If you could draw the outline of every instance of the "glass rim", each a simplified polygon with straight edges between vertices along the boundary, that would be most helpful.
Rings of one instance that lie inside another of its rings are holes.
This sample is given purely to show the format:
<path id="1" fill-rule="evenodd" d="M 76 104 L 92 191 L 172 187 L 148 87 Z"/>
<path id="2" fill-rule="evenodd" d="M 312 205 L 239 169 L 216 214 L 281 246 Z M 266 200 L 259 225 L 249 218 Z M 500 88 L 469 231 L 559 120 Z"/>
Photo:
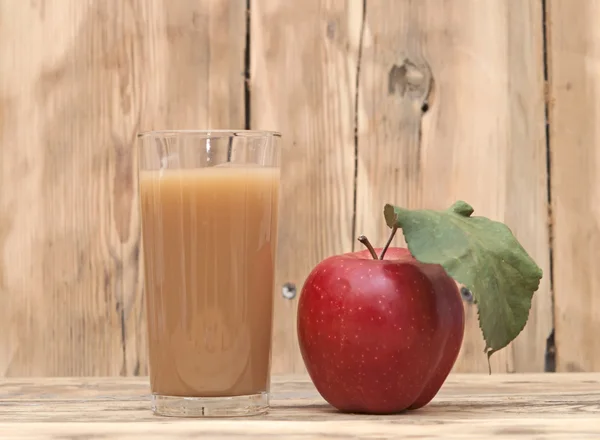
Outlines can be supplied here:
<path id="1" fill-rule="evenodd" d="M 269 136 L 281 138 L 282 137 L 281 133 L 277 131 L 261 130 L 248 130 L 244 129 L 240 130 L 226 129 L 200 130 L 190 129 L 176 129 L 170 130 L 160 130 L 142 131 L 137 134 L 137 138 L 152 137 L 164 137 L 187 136 L 193 136 L 203 138 L 207 138 L 246 137 L 264 137 Z"/>

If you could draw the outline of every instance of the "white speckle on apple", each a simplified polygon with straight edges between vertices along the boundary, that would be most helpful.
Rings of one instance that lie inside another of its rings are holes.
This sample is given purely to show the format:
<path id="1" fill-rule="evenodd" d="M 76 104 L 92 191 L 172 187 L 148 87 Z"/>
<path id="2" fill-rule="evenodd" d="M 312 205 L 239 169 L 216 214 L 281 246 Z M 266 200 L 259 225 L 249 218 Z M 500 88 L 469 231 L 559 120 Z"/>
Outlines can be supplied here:
<path id="1" fill-rule="evenodd" d="M 360 306 L 359 305 L 358 310 L 362 310 L 362 307 Z"/>

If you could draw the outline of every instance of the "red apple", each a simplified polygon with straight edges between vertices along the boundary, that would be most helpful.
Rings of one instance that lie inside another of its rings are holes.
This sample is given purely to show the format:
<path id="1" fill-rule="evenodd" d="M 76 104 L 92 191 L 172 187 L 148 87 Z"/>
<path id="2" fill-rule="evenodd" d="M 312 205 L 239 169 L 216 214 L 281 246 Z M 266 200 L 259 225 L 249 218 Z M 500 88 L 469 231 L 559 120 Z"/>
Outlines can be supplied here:
<path id="1" fill-rule="evenodd" d="M 383 260 L 374 259 L 368 250 L 334 256 L 326 259 L 315 267 L 305 281 L 299 298 L 297 328 L 300 350 L 309 375 L 319 393 L 332 406 L 343 412 L 378 414 L 389 414 L 422 407 L 430 402 L 444 383 L 456 360 L 462 343 L 464 331 L 464 310 L 459 290 L 455 282 L 440 265 L 424 264 L 418 261 L 404 248 L 388 248 Z M 381 248 L 375 251 L 380 256 Z"/>

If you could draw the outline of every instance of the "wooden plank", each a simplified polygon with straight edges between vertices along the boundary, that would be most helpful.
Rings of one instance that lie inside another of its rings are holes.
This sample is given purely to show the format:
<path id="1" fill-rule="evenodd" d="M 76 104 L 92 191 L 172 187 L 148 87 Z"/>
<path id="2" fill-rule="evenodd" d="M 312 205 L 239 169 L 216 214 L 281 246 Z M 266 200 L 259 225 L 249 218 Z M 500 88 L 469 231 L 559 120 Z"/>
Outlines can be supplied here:
<path id="1" fill-rule="evenodd" d="M 199 420 L 156 417 L 150 412 L 148 378 L 88 378 L 8 379 L 0 382 L 0 434 L 5 438 L 61 439 L 100 436 L 105 439 L 160 438 L 178 439 L 201 435 L 211 438 L 338 438 L 424 437 L 433 439 L 452 438 L 551 438 L 555 439 L 582 438 L 597 438 L 600 433 L 598 396 L 592 391 L 600 386 L 600 375 L 596 373 L 487 375 L 487 374 L 452 374 L 434 401 L 420 410 L 399 415 L 377 416 L 338 413 L 321 398 L 306 375 L 278 375 L 273 378 L 271 409 L 267 415 L 229 420 Z"/>
<path id="2" fill-rule="evenodd" d="M 600 300 L 597 293 L 600 288 L 600 273 L 597 269 L 597 255 L 600 244 L 600 157 L 598 144 L 600 139 L 596 121 L 599 113 L 600 83 L 598 57 L 600 53 L 600 31 L 594 18 L 600 14 L 600 2 L 593 0 L 579 0 L 570 2 L 550 0 L 548 4 L 549 64 L 551 175 L 553 218 L 554 289 L 557 360 L 557 371 L 600 371 L 600 342 L 596 336 L 600 330 Z"/>
<path id="3" fill-rule="evenodd" d="M 389 233 L 382 214 L 384 204 L 389 202 L 409 207 L 446 208 L 459 198 L 473 205 L 477 214 L 506 222 L 546 274 L 535 297 L 528 325 L 514 343 L 492 357 L 492 371 L 544 371 L 545 341 L 552 329 L 547 212 L 545 127 L 544 123 L 542 18 L 541 3 L 517 0 L 490 2 L 471 0 L 426 0 L 415 2 L 387 0 L 367 3 L 359 83 L 358 136 L 357 234 L 366 234 L 376 246 L 382 246 Z M 466 338 L 454 371 L 487 371 L 487 360 L 474 306 L 466 304 Z M 405 245 L 400 235 L 394 242 L 398 245 Z"/>
<path id="4" fill-rule="evenodd" d="M 354 439 L 418 438 L 437 439 L 471 439 L 482 438 L 499 440 L 518 439 L 539 439 L 568 440 L 572 438 L 596 440 L 599 432 L 596 415 L 565 420 L 555 420 L 544 416 L 534 419 L 514 419 L 494 420 L 473 424 L 465 420 L 457 421 L 432 422 L 428 425 L 393 423 L 380 423 L 357 421 L 349 421 L 297 422 L 291 421 L 264 423 L 250 421 L 217 421 L 211 420 L 187 423 L 165 422 L 161 425 L 149 422 L 132 424 L 127 422 L 115 423 L 93 423 L 82 425 L 58 425 L 54 423 L 43 423 L 33 426 L 22 424 L 0 424 L 0 430 L 11 439 L 46 440 L 61 440 L 65 438 L 90 438 L 99 437 L 104 439 L 135 440 L 141 437 L 151 440 L 184 439 L 192 439 L 200 436 L 204 439 L 256 439 L 283 438 L 293 440 L 318 439 L 322 440 L 343 438 Z"/>
<path id="5" fill-rule="evenodd" d="M 358 38 L 362 9 L 359 3 L 350 1 L 310 0 L 298 7 L 296 3 L 273 0 L 256 0 L 251 3 L 251 124 L 253 129 L 274 129 L 283 132 L 282 199 L 275 297 L 273 372 L 296 372 L 304 369 L 297 345 L 296 330 L 296 316 L 297 300 L 305 278 L 311 269 L 325 257 L 352 249 L 352 230 L 354 167 L 354 108 Z M 280 294 L 285 283 L 294 285 L 297 292 L 296 299 L 286 299 Z"/>
<path id="6" fill-rule="evenodd" d="M 0 193 L 0 375 L 25 376 L 145 374 L 146 370 L 145 326 L 140 265 L 140 239 L 134 147 L 136 133 L 142 129 L 243 127 L 243 51 L 245 39 L 245 2 L 179 0 L 168 2 L 152 0 L 84 2 L 77 0 L 15 2 L 0 0 L 0 157 L 2 186 Z"/>

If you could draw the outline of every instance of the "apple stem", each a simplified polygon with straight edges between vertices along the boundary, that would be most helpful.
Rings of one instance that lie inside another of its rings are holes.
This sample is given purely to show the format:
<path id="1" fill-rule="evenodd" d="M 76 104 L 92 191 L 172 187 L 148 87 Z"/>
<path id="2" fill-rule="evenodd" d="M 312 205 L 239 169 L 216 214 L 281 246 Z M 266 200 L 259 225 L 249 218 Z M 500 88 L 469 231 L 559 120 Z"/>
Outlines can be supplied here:
<path id="1" fill-rule="evenodd" d="M 363 235 L 362 235 L 358 237 L 358 241 L 364 245 L 369 251 L 373 259 L 377 260 L 378 258 L 376 253 L 373 247 L 367 238 Z"/>
<path id="2" fill-rule="evenodd" d="M 396 226 L 395 225 L 392 229 L 392 230 L 387 242 L 384 247 L 379 258 L 381 260 L 383 260 L 384 256 L 388 249 L 397 231 L 398 227 Z"/>

